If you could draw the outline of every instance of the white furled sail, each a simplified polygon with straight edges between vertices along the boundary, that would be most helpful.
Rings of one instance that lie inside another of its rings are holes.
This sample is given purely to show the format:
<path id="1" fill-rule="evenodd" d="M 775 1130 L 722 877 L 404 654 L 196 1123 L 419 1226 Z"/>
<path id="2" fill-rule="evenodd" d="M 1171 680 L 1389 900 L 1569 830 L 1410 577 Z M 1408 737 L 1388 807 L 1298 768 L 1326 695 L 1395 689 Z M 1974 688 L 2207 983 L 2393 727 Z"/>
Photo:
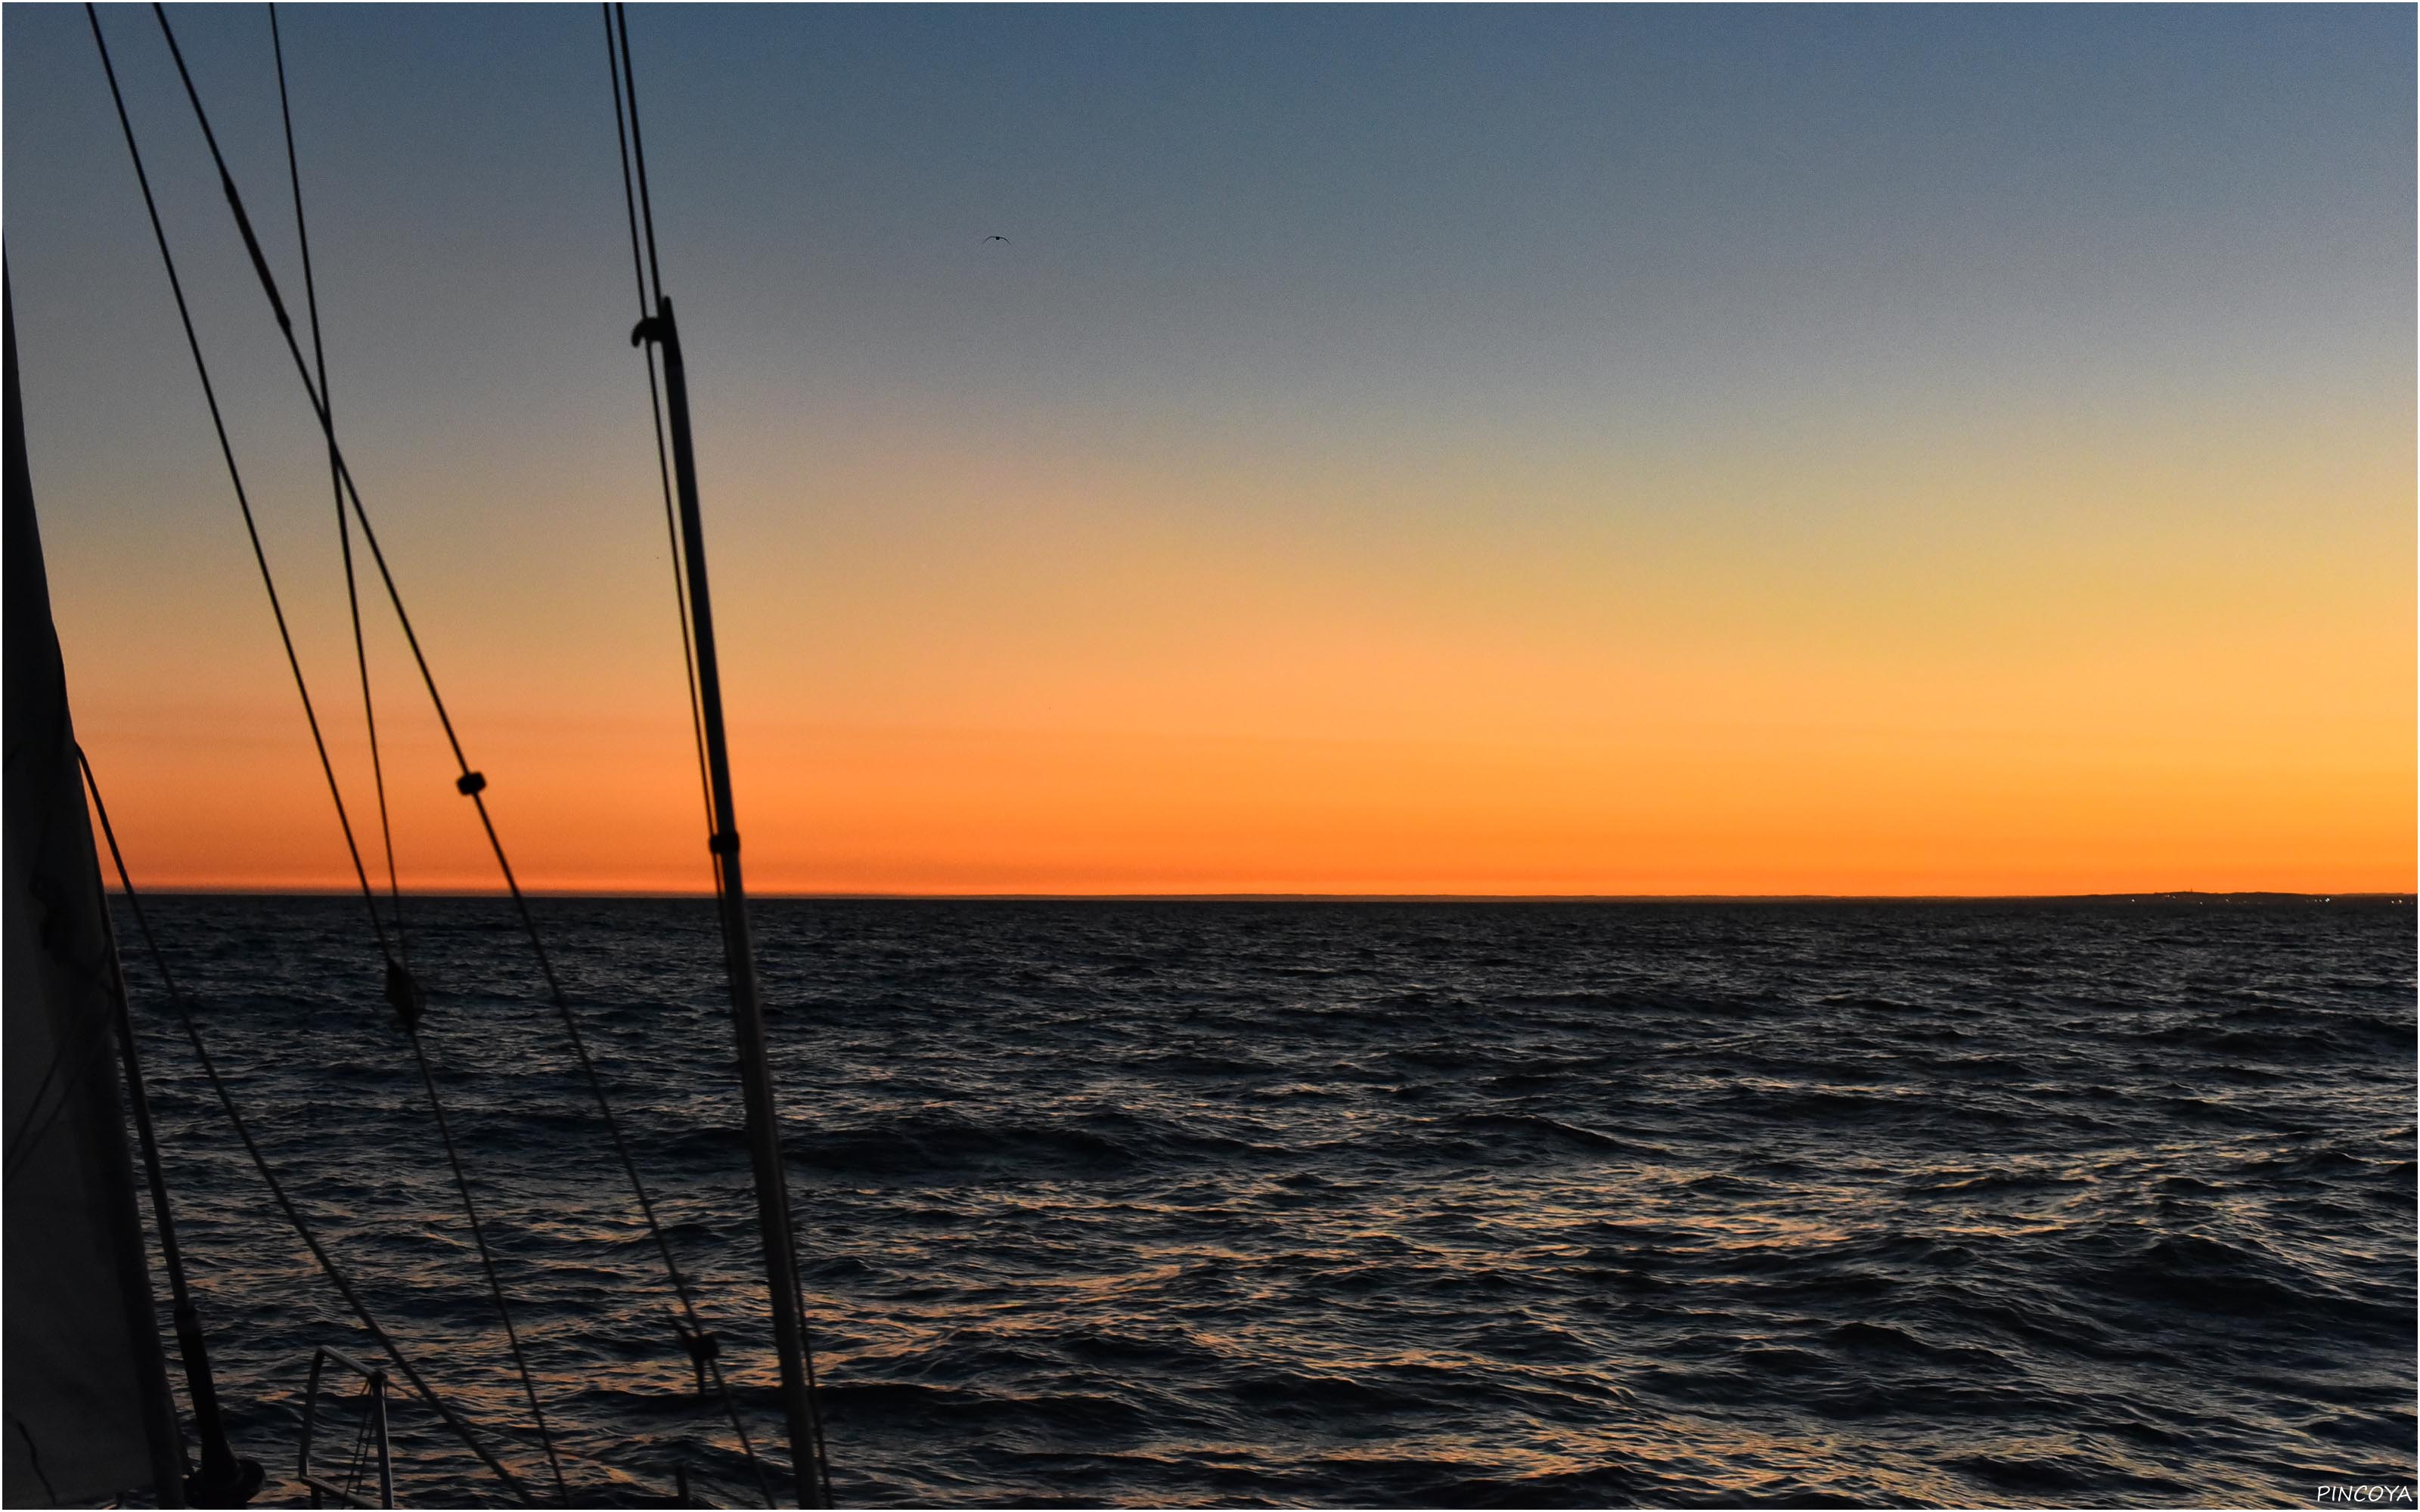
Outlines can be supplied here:
<path id="1" fill-rule="evenodd" d="M 82 788 L 24 451 L 11 301 L 7 316 L 5 532 L 0 568 L 5 574 L 5 810 L 0 810 L 0 879 L 5 887 L 5 934 L 0 934 L 0 1115 L 5 1115 L 5 1214 L 0 1214 L 0 1501 L 8 1506 L 93 1505 L 139 1488 L 163 1505 L 180 1504 L 181 1451 L 146 1264 L 118 1081 L 113 949 Z"/>

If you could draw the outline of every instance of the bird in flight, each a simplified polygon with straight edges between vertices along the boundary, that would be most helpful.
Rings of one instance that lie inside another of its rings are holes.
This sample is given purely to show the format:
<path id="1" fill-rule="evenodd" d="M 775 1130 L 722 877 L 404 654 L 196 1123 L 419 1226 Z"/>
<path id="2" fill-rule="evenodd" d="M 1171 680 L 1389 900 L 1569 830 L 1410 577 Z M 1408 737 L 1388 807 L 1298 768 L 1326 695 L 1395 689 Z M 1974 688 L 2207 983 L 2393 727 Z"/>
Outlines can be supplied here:
<path id="1" fill-rule="evenodd" d="M 984 239 L 987 242 L 994 241 L 1009 243 L 1009 239 L 1001 235 L 995 234 L 988 236 Z"/>

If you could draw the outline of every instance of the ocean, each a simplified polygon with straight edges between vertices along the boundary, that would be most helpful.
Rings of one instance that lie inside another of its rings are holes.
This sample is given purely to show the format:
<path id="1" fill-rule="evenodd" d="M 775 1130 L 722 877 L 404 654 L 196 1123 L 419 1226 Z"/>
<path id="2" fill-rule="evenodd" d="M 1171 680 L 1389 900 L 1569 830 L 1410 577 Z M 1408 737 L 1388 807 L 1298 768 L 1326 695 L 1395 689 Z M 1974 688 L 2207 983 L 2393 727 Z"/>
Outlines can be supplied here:
<path id="1" fill-rule="evenodd" d="M 843 1504 L 2310 1504 L 2321 1485 L 2415 1478 L 2415 933 L 2409 902 L 1603 903 L 769 901 L 753 908 L 835 1492 Z M 749 1504 L 752 1473 L 675 1337 L 669 1289 L 507 901 L 408 900 L 409 941 L 430 1001 L 423 1033 L 576 1502 L 628 1504 L 671 1494 L 676 1469 L 701 1501 Z M 152 922 L 267 1156 L 403 1350 L 540 1495 L 553 1492 L 358 900 L 190 896 L 149 900 Z M 536 917 L 683 1266 L 695 1277 L 757 1445 L 782 1442 L 717 927 L 707 902 L 543 900 Z M 213 1099 L 119 904 L 137 1022 L 180 1234 L 234 1437 L 290 1501 L 308 1356 L 318 1344 L 376 1355 L 269 1199 Z M 395 1402 L 398 1499 L 422 1505 L 504 1502 L 504 1487 L 415 1403 Z M 315 1456 L 340 1476 L 354 1457 L 355 1382 L 331 1381 Z"/>

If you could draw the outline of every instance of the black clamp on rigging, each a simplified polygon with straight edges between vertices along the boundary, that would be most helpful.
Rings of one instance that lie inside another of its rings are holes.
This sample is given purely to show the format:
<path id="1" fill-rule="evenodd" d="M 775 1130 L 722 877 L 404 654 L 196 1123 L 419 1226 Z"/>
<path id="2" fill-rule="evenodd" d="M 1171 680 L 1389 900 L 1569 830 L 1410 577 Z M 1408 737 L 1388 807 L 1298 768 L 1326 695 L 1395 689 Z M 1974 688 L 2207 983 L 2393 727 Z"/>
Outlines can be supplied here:
<path id="1" fill-rule="evenodd" d="M 664 314 L 645 316 L 633 328 L 629 342 L 634 347 L 652 340 L 660 344 L 673 339 L 673 330 L 669 318 L 669 301 L 664 301 Z"/>
<path id="2" fill-rule="evenodd" d="M 739 838 L 737 831 L 717 831 L 709 836 L 708 850 L 714 855 L 725 856 L 737 856 L 739 849 Z"/>
<path id="3" fill-rule="evenodd" d="M 693 1330 L 675 1320 L 673 1327 L 690 1361 L 698 1391 L 702 1394 L 707 1389 L 707 1363 L 719 1357 L 719 1340 L 716 1335 L 701 1328 Z"/>
<path id="4" fill-rule="evenodd" d="M 458 791 L 464 796 L 473 796 L 483 791 L 487 784 L 487 780 L 482 773 L 474 771 L 469 771 L 462 774 L 457 780 Z"/>
<path id="5" fill-rule="evenodd" d="M 425 994 L 411 974 L 398 963 L 389 959 L 385 978 L 385 996 L 402 1026 L 409 1032 L 416 1032 L 424 1014 L 427 1004 Z"/>

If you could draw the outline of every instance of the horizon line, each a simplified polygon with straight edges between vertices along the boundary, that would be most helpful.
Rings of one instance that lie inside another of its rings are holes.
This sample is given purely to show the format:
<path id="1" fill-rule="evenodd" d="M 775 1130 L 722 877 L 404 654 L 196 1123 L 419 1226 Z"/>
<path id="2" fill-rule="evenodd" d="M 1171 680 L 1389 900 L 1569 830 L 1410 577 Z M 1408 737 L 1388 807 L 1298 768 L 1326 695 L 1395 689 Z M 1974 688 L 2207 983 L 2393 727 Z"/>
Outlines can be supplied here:
<path id="1" fill-rule="evenodd" d="M 2138 889 L 2127 891 L 2060 893 L 1495 893 L 1474 892 L 958 892 L 766 890 L 749 893 L 750 901 L 771 902 L 1334 903 L 2093 903 L 2211 901 L 2409 902 L 2416 895 L 2412 889 L 2378 891 Z M 188 886 L 144 888 L 151 896 L 297 898 L 351 898 L 360 889 L 330 886 L 283 887 Z M 522 887 L 524 897 L 575 901 L 710 901 L 717 895 L 709 890 Z M 498 888 L 405 889 L 406 897 L 462 901 L 510 898 L 508 890 Z M 104 888 L 113 896 L 123 895 L 114 882 Z"/>

